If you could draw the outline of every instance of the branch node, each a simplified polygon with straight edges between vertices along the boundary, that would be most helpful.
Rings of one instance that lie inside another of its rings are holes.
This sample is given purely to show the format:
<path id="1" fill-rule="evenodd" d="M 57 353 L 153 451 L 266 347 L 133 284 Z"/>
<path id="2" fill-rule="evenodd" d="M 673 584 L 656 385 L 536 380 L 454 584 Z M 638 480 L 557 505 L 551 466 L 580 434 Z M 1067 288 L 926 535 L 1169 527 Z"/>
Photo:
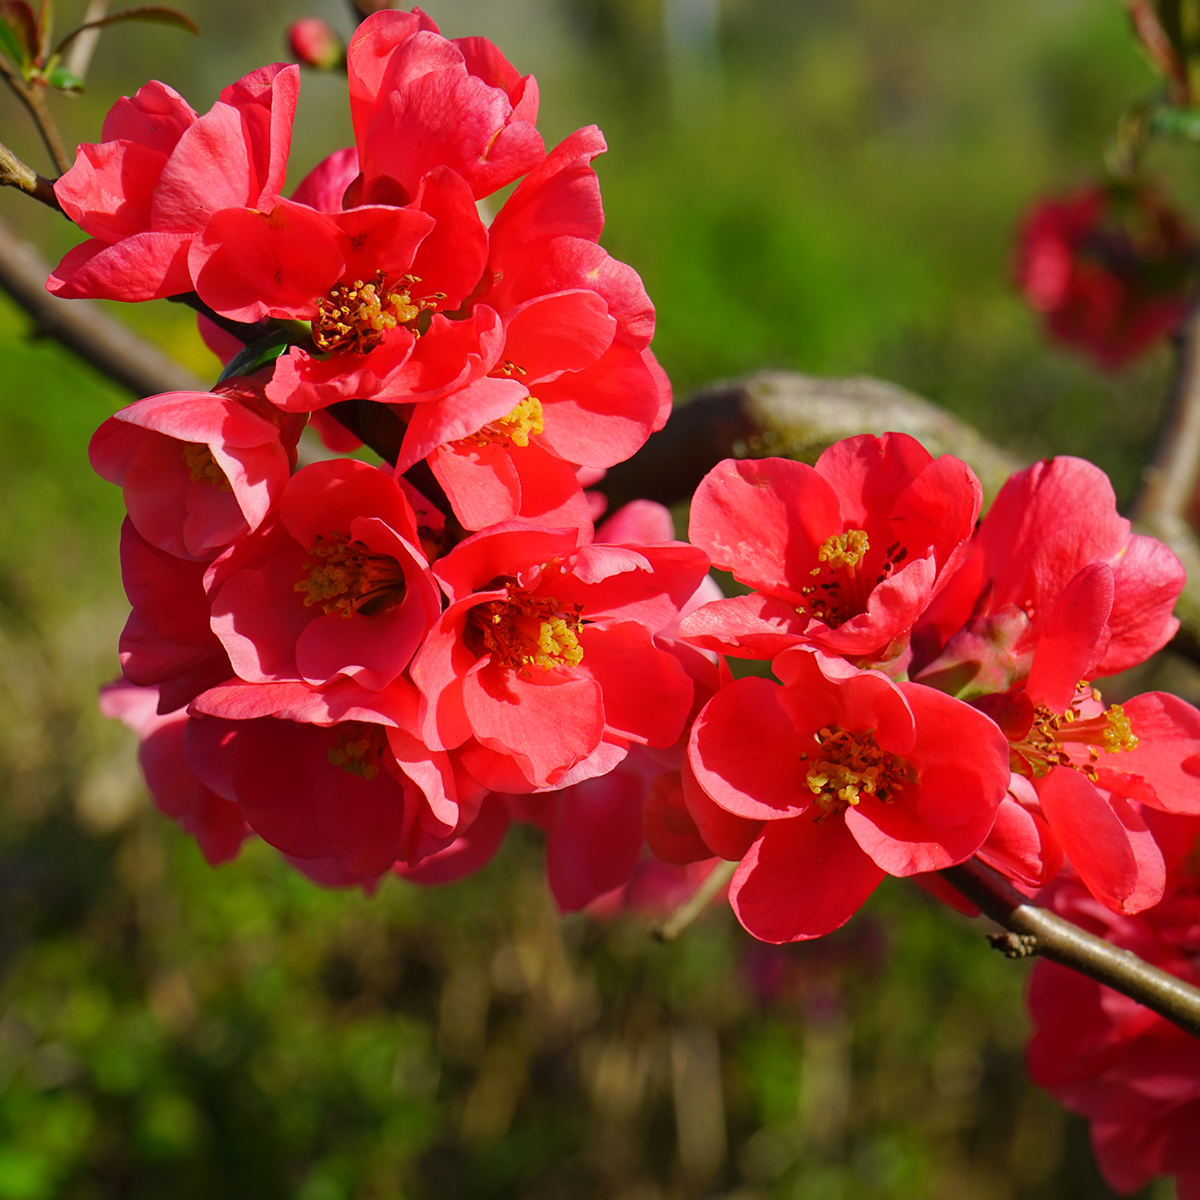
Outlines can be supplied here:
<path id="1" fill-rule="evenodd" d="M 1003 953 L 1006 958 L 1013 959 L 1021 959 L 1034 956 L 1039 952 L 1038 939 L 1034 935 L 1007 932 L 986 935 L 993 948 Z"/>

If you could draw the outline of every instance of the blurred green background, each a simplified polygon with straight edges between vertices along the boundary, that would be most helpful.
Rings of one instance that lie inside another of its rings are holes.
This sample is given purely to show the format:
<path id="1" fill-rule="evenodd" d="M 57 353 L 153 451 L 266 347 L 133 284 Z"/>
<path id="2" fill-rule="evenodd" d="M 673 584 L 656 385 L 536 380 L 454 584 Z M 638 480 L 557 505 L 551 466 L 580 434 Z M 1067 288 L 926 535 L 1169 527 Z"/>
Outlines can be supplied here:
<path id="1" fill-rule="evenodd" d="M 117 673 L 116 640 L 126 612 L 116 561 L 121 495 L 89 473 L 85 446 L 95 425 L 128 398 L 30 329 L 24 315 L 0 303 L 0 1200 L 170 1198 L 726 1200 L 1052 1200 L 1111 1196 L 1089 1161 L 1086 1128 L 1023 1079 L 1023 968 L 991 953 L 977 927 L 890 883 L 842 933 L 800 949 L 759 948 L 715 909 L 675 946 L 653 943 L 644 920 L 557 919 L 544 889 L 538 840 L 522 834 L 474 881 L 428 892 L 392 881 L 374 897 L 318 891 L 256 844 L 217 872 L 144 798 L 129 736 L 95 714 L 95 686 Z M 656 347 L 679 392 L 764 366 L 890 378 L 947 406 L 1021 454 L 1079 452 L 1102 464 L 1128 499 L 1152 436 L 1170 362 L 1164 348 L 1121 377 L 1108 377 L 1045 345 L 1010 284 L 1012 232 L 1033 196 L 1086 181 L 1123 105 L 1152 85 L 1115 0 L 721 0 L 596 0 L 428 0 L 447 34 L 485 33 L 541 82 L 546 140 L 596 121 L 612 147 L 598 164 L 608 212 L 606 247 L 641 271 L 660 312 Z M 331 0 L 178 0 L 204 29 L 201 41 L 162 27 L 122 27 L 102 39 L 84 98 L 55 103 L 69 141 L 95 140 L 106 107 L 154 74 L 204 110 L 227 81 L 281 55 L 286 22 L 315 11 L 349 34 L 348 11 Z M 305 75 L 289 182 L 350 137 L 342 78 Z M 216 371 L 185 311 L 161 302 L 118 313 L 209 379 Z M 74 242 L 65 221 L 6 191 L 0 212 L 54 257 Z M 0 103 L 0 139 L 48 172 L 24 115 L 7 96 Z M 1162 151 L 1151 162 L 1184 204 L 1200 198 L 1192 160 Z M 62 28 L 83 10 L 82 0 L 60 0 Z"/>

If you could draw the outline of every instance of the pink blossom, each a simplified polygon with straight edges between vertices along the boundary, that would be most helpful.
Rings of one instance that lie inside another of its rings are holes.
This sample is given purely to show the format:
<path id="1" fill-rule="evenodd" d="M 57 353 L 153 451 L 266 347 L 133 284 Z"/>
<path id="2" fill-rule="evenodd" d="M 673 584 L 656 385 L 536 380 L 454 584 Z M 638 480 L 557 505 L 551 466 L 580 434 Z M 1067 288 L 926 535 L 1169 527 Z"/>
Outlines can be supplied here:
<path id="1" fill-rule="evenodd" d="M 867 435 L 843 440 L 824 452 L 813 467 L 783 459 L 727 460 L 709 472 L 692 501 L 690 536 L 718 565 L 755 590 L 752 594 L 709 604 L 683 622 L 682 635 L 707 648 L 741 657 L 768 658 L 800 642 L 859 659 L 904 659 L 910 630 L 960 564 L 981 503 L 981 487 L 967 465 L 948 455 L 935 460 L 912 437 L 891 432 L 880 439 Z"/>
<path id="2" fill-rule="evenodd" d="M 906 876 L 942 869 L 974 855 L 988 835 L 1009 780 L 1008 747 L 1001 731 L 983 714 L 935 690 L 909 683 L 897 684 L 875 671 L 862 671 L 820 652 L 798 647 L 775 661 L 783 686 L 752 676 L 725 686 L 708 704 L 693 725 L 683 780 L 685 801 L 703 841 L 722 857 L 741 860 L 729 896 L 741 923 L 761 941 L 786 942 L 819 936 L 846 923 L 886 874 Z"/>
<path id="3" fill-rule="evenodd" d="M 255 71 L 225 89 L 209 112 L 200 118 L 174 90 L 156 81 L 143 86 L 133 98 L 121 98 L 105 118 L 101 143 L 81 145 L 75 165 L 55 183 L 55 193 L 64 211 L 92 239 L 70 251 L 48 279 L 48 290 L 66 298 L 93 297 L 140 301 L 191 291 L 195 287 L 187 255 L 216 213 L 229 208 L 268 208 L 283 186 L 299 82 L 298 67 L 278 64 Z"/>

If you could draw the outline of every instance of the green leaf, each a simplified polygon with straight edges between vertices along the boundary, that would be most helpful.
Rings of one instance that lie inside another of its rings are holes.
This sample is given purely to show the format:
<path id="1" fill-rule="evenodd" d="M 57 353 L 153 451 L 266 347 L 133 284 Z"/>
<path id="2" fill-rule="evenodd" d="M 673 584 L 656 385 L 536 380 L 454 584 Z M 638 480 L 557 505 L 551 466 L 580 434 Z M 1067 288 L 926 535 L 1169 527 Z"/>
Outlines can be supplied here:
<path id="1" fill-rule="evenodd" d="M 59 64 L 49 71 L 46 75 L 47 82 L 53 87 L 65 91 L 81 92 L 84 88 L 84 81 L 78 76 Z"/>
<path id="2" fill-rule="evenodd" d="M 248 345 L 233 358 L 225 367 L 217 382 L 221 382 L 231 377 L 250 375 L 277 359 L 296 341 L 297 330 L 290 327 L 282 327 L 271 331 L 263 337 Z"/>
<path id="3" fill-rule="evenodd" d="M 37 29 L 33 12 L 26 0 L 0 0 L 0 18 L 6 26 L 16 45 L 16 54 L 10 56 L 24 70 L 31 66 L 37 54 Z M 9 52 L 7 44 L 4 49 Z"/>
<path id="4" fill-rule="evenodd" d="M 120 11 L 94 21 L 87 22 L 74 29 L 63 38 L 54 49 L 54 54 L 58 55 L 80 34 L 89 29 L 101 28 L 116 23 L 135 21 L 164 24 L 198 35 L 200 30 L 193 20 L 181 11 L 166 6 L 146 5 Z"/>
<path id="5" fill-rule="evenodd" d="M 20 42 L 16 33 L 6 20 L 0 19 L 0 50 L 17 66 L 23 70 L 28 64 Z"/>
<path id="6" fill-rule="evenodd" d="M 1149 121 L 1150 132 L 1157 135 L 1184 141 L 1200 142 L 1200 111 L 1194 109 L 1171 107 L 1160 107 L 1151 114 Z"/>

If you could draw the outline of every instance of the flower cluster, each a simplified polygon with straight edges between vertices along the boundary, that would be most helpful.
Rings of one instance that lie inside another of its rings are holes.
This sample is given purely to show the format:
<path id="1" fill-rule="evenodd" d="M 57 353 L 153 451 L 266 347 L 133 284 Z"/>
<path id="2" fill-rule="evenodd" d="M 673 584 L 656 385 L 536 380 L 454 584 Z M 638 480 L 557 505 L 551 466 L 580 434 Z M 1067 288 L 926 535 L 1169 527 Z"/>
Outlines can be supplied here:
<path id="1" fill-rule="evenodd" d="M 1114 911 L 1136 914 L 1163 897 L 1163 857 L 1144 812 L 1200 812 L 1189 764 L 1200 747 L 1200 713 L 1159 693 L 1108 706 L 1088 681 L 1138 664 L 1170 639 L 1183 569 L 1160 543 L 1131 533 L 1101 472 L 1077 459 L 1051 459 L 1013 477 L 977 527 L 983 492 L 968 466 L 900 434 L 846 439 L 810 466 L 779 459 L 724 461 L 698 487 L 686 545 L 661 506 L 638 501 L 594 528 L 604 499 L 584 490 L 665 422 L 671 392 L 649 349 L 655 314 L 636 274 L 599 247 L 603 213 L 592 159 L 605 147 L 598 130 L 584 128 L 547 153 L 535 126 L 538 88 L 483 39 L 446 40 L 420 10 L 367 18 L 346 51 L 354 142 L 283 195 L 299 76 L 280 64 L 238 80 L 202 117 L 161 83 L 120 101 L 56 189 L 65 210 L 90 236 L 50 276 L 57 294 L 132 300 L 183 294 L 201 309 L 204 336 L 228 364 L 213 392 L 150 396 L 104 422 L 90 445 L 94 468 L 125 491 L 122 573 L 133 609 L 120 643 L 124 678 L 104 704 L 140 732 L 154 795 L 220 861 L 253 831 L 322 883 L 372 885 L 388 870 L 422 882 L 452 878 L 485 862 L 514 818 L 547 830 L 550 886 L 565 909 L 627 885 L 646 857 L 693 875 L 716 857 L 740 860 L 730 898 L 747 929 L 770 942 L 818 936 L 845 922 L 885 875 L 924 877 L 976 855 L 1028 889 L 1045 885 L 1067 859 L 1089 892 Z M 300 435 L 311 422 L 333 455 L 299 465 Z M 735 575 L 746 594 L 724 599 L 706 575 L 710 563 Z M 731 677 L 729 659 L 768 661 L 774 676 Z M 346 456 L 362 439 L 390 455 L 381 465 Z M 486 225 L 481 203 L 512 183 L 516 187 Z"/>
<path id="2" fill-rule="evenodd" d="M 289 196 L 283 193 L 298 86 L 297 68 L 276 64 L 232 84 L 203 116 L 165 85 L 152 82 L 109 112 L 100 144 L 85 146 L 55 189 L 64 209 L 89 236 L 50 276 L 51 292 L 133 301 L 184 295 L 200 309 L 203 336 L 228 366 L 213 391 L 146 397 L 104 422 L 89 448 L 94 469 L 125 492 L 122 572 L 132 611 L 120 642 L 123 679 L 105 690 L 103 708 L 138 731 L 146 780 L 159 807 L 194 835 L 212 863 L 231 858 L 250 833 L 262 837 L 319 884 L 373 886 L 388 871 L 422 883 L 453 879 L 484 864 L 514 818 L 548 829 L 548 876 L 562 907 L 577 908 L 628 884 L 643 867 L 642 801 L 662 777 L 677 783 L 686 721 L 718 686 L 715 658 L 678 640 L 679 619 L 715 594 L 703 551 L 675 541 L 670 516 L 657 504 L 633 504 L 595 529 L 604 502 L 583 487 L 637 450 L 670 410 L 670 387 L 648 348 L 655 314 L 636 274 L 598 246 L 604 216 L 592 160 L 605 146 L 597 129 L 581 129 L 548 154 L 536 130 L 537 88 L 484 39 L 449 40 L 420 11 L 379 13 L 362 23 L 346 54 L 355 146 L 328 157 Z M 344 454 L 388 431 L 392 461 L 377 465 Z M 301 464 L 300 437 L 310 422 L 334 455 Z M 480 214 L 489 195 L 518 183 L 488 226 Z M 685 881 L 704 869 L 666 867 Z"/>

